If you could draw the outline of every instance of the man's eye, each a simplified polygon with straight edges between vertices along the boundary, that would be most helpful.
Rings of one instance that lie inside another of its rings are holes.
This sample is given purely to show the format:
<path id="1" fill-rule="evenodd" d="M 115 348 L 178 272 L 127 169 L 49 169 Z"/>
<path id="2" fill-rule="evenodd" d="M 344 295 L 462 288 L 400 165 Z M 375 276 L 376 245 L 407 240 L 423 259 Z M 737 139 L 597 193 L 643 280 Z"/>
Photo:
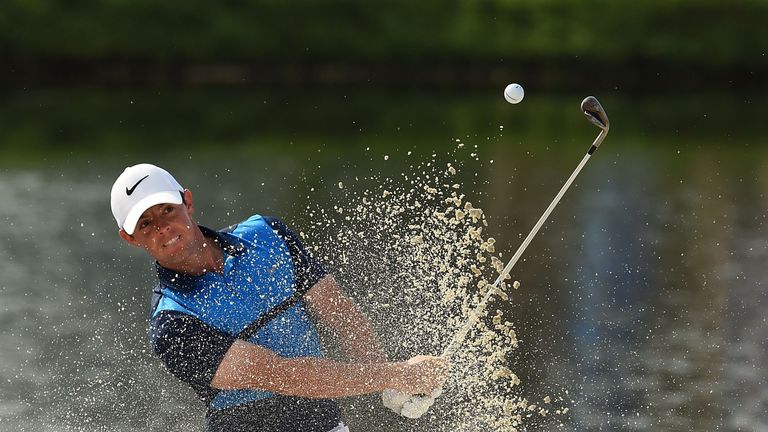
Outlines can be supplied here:
<path id="1" fill-rule="evenodd" d="M 164 211 L 166 214 L 171 212 L 175 209 L 171 206 L 169 206 L 165 208 Z"/>
<path id="2" fill-rule="evenodd" d="M 139 228 L 142 229 L 147 228 L 145 227 L 149 226 L 149 222 L 146 220 L 144 220 L 139 223 Z"/>

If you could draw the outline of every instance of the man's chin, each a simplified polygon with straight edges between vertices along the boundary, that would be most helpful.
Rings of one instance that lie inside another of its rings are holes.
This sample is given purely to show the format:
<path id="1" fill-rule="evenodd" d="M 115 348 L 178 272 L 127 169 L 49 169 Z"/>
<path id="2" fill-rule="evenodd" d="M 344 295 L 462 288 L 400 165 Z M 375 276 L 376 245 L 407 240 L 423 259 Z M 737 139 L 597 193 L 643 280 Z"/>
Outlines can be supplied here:
<path id="1" fill-rule="evenodd" d="M 185 252 L 186 248 L 182 245 L 178 244 L 170 247 L 162 247 L 154 256 L 157 261 L 162 263 L 175 264 L 179 264 L 183 263 L 186 256 Z"/>

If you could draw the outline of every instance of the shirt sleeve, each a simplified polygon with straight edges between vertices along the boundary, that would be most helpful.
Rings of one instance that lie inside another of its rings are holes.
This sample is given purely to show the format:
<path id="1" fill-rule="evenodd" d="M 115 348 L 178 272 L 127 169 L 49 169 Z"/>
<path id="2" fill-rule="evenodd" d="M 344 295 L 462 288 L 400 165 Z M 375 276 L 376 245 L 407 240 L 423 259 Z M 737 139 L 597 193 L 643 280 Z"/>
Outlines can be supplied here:
<path id="1" fill-rule="evenodd" d="M 281 237 L 289 249 L 295 270 L 295 277 L 297 285 L 297 291 L 306 292 L 327 275 L 327 271 L 321 263 L 306 249 L 297 235 L 280 220 L 274 217 L 264 217 L 264 220 L 269 224 L 279 237 Z"/>
<path id="2" fill-rule="evenodd" d="M 153 317 L 150 323 L 150 341 L 155 353 L 160 357 L 166 367 L 174 376 L 191 386 L 204 401 L 215 396 L 215 390 L 209 386 L 221 362 L 229 349 L 234 342 L 236 338 L 217 330 L 194 317 L 177 311 L 162 311 Z"/>

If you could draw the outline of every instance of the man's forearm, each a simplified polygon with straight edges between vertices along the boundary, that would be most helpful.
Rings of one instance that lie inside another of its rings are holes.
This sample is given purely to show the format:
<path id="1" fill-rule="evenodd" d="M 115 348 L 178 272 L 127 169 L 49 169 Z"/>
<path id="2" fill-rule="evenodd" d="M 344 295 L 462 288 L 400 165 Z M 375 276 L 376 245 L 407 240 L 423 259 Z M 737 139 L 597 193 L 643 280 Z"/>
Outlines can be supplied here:
<path id="1" fill-rule="evenodd" d="M 418 356 L 404 362 L 388 363 L 345 363 L 321 358 L 309 357 L 289 358 L 280 356 L 261 346 L 238 340 L 233 343 L 218 368 L 210 384 L 214 388 L 225 390 L 246 389 L 260 389 L 287 395 L 306 397 L 331 398 L 356 395 L 380 391 L 389 388 L 410 394 L 429 392 L 445 380 L 446 372 L 445 360 L 436 357 Z"/>
<path id="2" fill-rule="evenodd" d="M 391 387 L 397 380 L 398 371 L 395 363 L 368 363 L 364 364 L 348 363 L 342 363 L 326 359 L 305 357 L 286 360 L 283 365 L 277 366 L 272 372 L 274 391 L 287 395 L 307 397 L 332 398 L 364 394 L 381 391 L 386 388 Z"/>
<path id="3" fill-rule="evenodd" d="M 232 357 L 222 362 L 211 384 L 213 387 L 225 390 L 256 388 L 292 396 L 326 398 L 350 396 L 380 391 L 388 387 L 401 385 L 403 381 L 403 366 L 398 363 L 344 363 L 322 358 L 310 357 L 288 358 L 278 356 L 258 346 L 237 342 L 231 350 Z"/>

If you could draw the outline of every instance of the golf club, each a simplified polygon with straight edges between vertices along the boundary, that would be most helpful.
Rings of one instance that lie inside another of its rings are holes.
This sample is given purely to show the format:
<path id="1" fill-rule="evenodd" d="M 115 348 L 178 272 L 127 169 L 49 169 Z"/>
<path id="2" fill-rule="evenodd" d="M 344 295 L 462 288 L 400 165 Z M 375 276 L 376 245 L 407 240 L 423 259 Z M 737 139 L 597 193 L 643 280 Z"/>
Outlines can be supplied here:
<path id="1" fill-rule="evenodd" d="M 581 110 L 590 122 L 599 127 L 601 131 L 594 141 L 586 154 L 573 172 L 510 260 L 506 265 L 477 306 L 469 315 L 465 323 L 454 336 L 444 351 L 442 357 L 449 358 L 458 350 L 469 332 L 484 310 L 493 293 L 497 290 L 500 283 L 504 280 L 521 256 L 532 240 L 591 156 L 598 148 L 606 136 L 609 130 L 609 121 L 606 114 L 598 100 L 592 96 L 588 96 L 581 102 Z M 402 415 L 409 418 L 417 418 L 424 414 L 432 405 L 436 397 L 440 395 L 442 389 L 437 389 L 430 395 L 407 395 L 391 390 L 384 390 L 383 397 L 385 406 Z"/>
<path id="2" fill-rule="evenodd" d="M 517 262 L 535 236 L 584 166 L 603 141 L 608 133 L 610 124 L 607 115 L 598 100 L 593 96 L 588 96 L 581 103 L 581 110 L 590 122 L 599 127 L 601 131 L 594 141 L 586 154 L 573 172 L 515 253 L 503 269 L 479 304 L 470 314 L 466 322 L 455 335 L 442 354 L 443 357 L 450 358 L 463 342 L 467 334 L 484 310 L 489 299 Z"/>

